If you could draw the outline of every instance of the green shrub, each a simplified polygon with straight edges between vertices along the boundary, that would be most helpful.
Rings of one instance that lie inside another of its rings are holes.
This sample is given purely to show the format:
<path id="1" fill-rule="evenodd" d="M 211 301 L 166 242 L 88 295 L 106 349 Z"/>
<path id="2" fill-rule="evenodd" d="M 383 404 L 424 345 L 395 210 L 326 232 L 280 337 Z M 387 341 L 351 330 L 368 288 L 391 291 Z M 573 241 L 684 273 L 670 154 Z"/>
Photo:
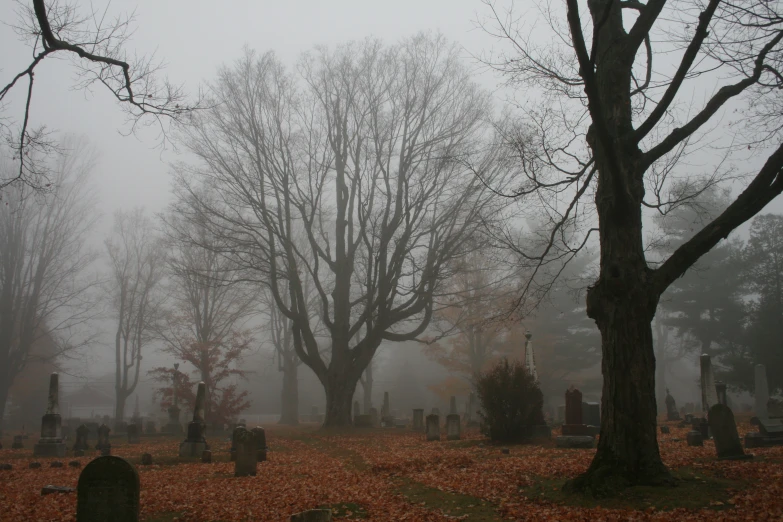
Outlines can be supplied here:
<path id="1" fill-rule="evenodd" d="M 476 376 L 477 394 L 483 410 L 481 415 L 486 433 L 493 442 L 522 442 L 533 437 L 533 426 L 545 424 L 543 412 L 543 395 L 537 383 L 521 362 L 504 359 L 492 368 Z"/>

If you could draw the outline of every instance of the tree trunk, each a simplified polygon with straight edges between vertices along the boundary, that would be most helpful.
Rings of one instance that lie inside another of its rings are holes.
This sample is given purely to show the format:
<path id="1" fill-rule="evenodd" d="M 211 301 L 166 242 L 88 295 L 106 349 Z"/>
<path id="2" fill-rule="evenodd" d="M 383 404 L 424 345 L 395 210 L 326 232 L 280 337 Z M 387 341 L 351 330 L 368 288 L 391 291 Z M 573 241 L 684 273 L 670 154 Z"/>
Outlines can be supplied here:
<path id="1" fill-rule="evenodd" d="M 116 392 L 115 419 L 115 431 L 117 428 L 124 419 L 124 412 L 127 395 L 124 391 L 117 389 Z"/>
<path id="2" fill-rule="evenodd" d="M 5 412 L 10 389 L 11 383 L 11 379 L 2 378 L 0 381 L 0 436 L 2 436 L 5 428 L 4 421 Z"/>
<path id="3" fill-rule="evenodd" d="M 353 376 L 351 371 L 346 371 L 349 369 L 329 367 L 326 381 L 324 384 L 326 395 L 326 411 L 324 427 L 347 427 L 352 426 L 352 402 L 357 383 L 359 379 L 358 374 Z"/>
<path id="4" fill-rule="evenodd" d="M 362 381 L 363 393 L 363 413 L 366 415 L 370 414 L 370 411 L 372 407 L 373 376 L 372 373 L 372 364 L 370 364 L 365 371 L 365 377 Z"/>
<path id="5" fill-rule="evenodd" d="M 299 421 L 298 375 L 298 366 L 295 354 L 289 354 L 284 356 L 283 365 L 283 381 L 281 397 L 281 417 L 278 424 L 293 425 L 298 425 Z"/>

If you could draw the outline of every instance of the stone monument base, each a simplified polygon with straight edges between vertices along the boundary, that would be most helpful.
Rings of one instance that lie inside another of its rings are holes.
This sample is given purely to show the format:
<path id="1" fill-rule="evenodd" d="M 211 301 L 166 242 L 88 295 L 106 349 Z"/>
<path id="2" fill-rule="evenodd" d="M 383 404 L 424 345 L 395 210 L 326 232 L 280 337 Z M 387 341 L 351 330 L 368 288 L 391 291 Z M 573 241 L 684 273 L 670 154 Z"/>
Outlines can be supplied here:
<path id="1" fill-rule="evenodd" d="M 746 433 L 745 440 L 745 448 L 771 447 L 783 445 L 783 437 L 777 436 L 775 437 L 756 432 Z"/>
<path id="2" fill-rule="evenodd" d="M 34 445 L 34 456 L 39 457 L 66 457 L 67 449 L 65 442 L 42 442 Z"/>
<path id="3" fill-rule="evenodd" d="M 595 441 L 594 437 L 588 436 L 560 436 L 556 437 L 556 445 L 560 448 L 574 448 L 591 449 L 595 447 Z"/>
<path id="4" fill-rule="evenodd" d="M 185 441 L 180 444 L 179 451 L 179 457 L 201 457 L 202 452 L 210 448 L 206 442 L 193 442 Z"/>

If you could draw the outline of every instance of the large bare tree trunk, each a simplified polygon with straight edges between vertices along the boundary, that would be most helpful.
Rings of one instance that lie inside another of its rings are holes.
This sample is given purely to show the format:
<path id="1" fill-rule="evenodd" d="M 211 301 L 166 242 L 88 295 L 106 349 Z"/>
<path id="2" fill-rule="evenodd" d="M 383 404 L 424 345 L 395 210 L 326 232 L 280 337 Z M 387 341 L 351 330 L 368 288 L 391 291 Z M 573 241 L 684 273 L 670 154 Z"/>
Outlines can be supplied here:
<path id="1" fill-rule="evenodd" d="M 352 426 L 352 402 L 355 390 L 358 383 L 358 376 L 350 376 L 352 372 L 346 371 L 340 368 L 335 369 L 330 368 L 328 376 L 324 385 L 326 396 L 326 413 L 323 427 L 348 427 Z"/>
<path id="2" fill-rule="evenodd" d="M 283 382 L 281 398 L 281 417 L 278 424 L 293 425 L 298 425 L 299 421 L 298 373 L 298 362 L 294 353 L 283 356 Z"/>
<path id="3" fill-rule="evenodd" d="M 11 384 L 11 380 L 6 377 L 0 377 L 0 436 L 2 435 L 5 428 L 4 423 L 4 418 L 7 400 L 8 400 L 9 392 Z"/>
<path id="4" fill-rule="evenodd" d="M 123 421 L 125 416 L 124 412 L 125 410 L 125 405 L 128 395 L 124 391 L 120 389 L 116 389 L 115 417 L 115 430 L 117 430 L 120 425 Z"/>

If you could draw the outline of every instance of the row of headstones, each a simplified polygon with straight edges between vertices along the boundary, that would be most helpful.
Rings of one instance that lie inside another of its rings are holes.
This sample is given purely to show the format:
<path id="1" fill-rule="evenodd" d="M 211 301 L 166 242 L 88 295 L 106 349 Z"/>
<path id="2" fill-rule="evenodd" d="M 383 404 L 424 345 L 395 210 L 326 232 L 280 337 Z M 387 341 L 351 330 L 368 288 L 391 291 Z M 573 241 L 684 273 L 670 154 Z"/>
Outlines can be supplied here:
<path id="1" fill-rule="evenodd" d="M 132 465 L 123 459 L 115 456 L 102 456 L 91 461 L 80 474 L 76 490 L 77 496 L 77 522 L 93 522 L 109 520 L 117 522 L 135 522 L 139 521 L 140 495 L 140 481 L 138 472 Z M 248 430 L 243 426 L 238 426 L 233 433 L 232 459 L 235 463 L 235 477 L 256 476 L 257 462 L 266 460 L 266 442 L 264 430 L 259 427 Z M 308 512 L 292 515 L 291 521 L 330 520 L 332 515 L 328 512 Z M 53 486 L 47 486 L 42 490 L 42 494 L 73 491 L 72 489 Z M 152 456 L 145 453 L 142 457 L 142 465 L 152 465 Z M 211 453 L 206 449 L 201 457 L 203 462 L 211 462 Z"/>
<path id="2" fill-rule="evenodd" d="M 353 407 L 353 419 L 355 427 L 372 427 L 380 425 L 380 427 L 389 428 L 393 427 L 404 428 L 408 425 L 406 422 L 397 418 L 394 411 L 391 409 L 388 392 L 384 392 L 384 400 L 379 419 L 379 411 L 375 408 L 370 408 L 369 414 L 362 414 L 360 408 L 359 402 L 355 401 Z M 423 413 L 424 409 L 413 409 L 413 427 L 414 431 L 424 431 Z M 471 392 L 466 406 L 465 419 L 469 427 L 474 424 L 471 413 L 475 406 L 475 394 Z M 457 406 L 456 396 L 451 396 L 450 401 L 449 416 L 455 415 L 459 418 Z M 433 407 L 430 415 L 440 415 L 439 408 Z"/>

